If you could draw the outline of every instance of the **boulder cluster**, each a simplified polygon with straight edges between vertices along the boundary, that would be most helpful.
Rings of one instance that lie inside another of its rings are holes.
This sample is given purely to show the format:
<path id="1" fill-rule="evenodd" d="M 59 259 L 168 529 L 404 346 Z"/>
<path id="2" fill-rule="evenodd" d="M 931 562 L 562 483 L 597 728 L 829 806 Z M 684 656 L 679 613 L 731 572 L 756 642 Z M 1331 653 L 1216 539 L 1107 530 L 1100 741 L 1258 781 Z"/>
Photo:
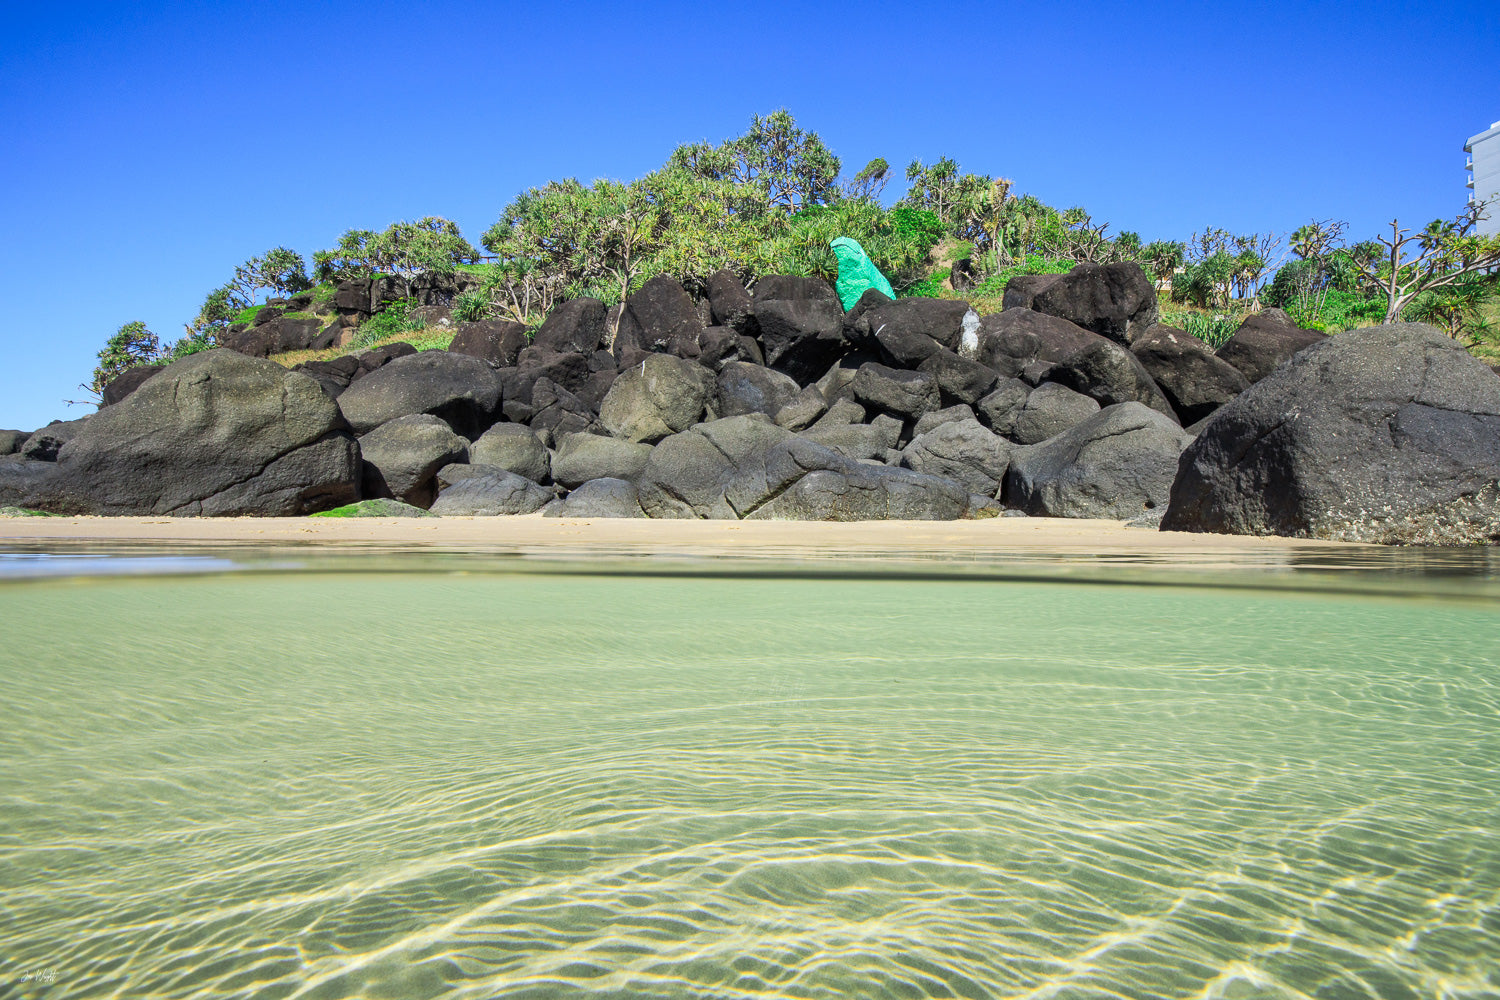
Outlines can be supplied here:
<path id="1" fill-rule="evenodd" d="M 1401 542 L 1500 541 L 1500 378 L 1432 328 L 1399 324 L 1330 337 L 1298 328 L 1277 309 L 1253 315 L 1219 350 L 1160 322 L 1154 285 L 1136 264 L 1110 264 L 1012 280 L 1001 312 L 981 317 L 962 300 L 893 299 L 871 289 L 847 312 L 826 281 L 800 276 L 765 276 L 748 291 L 731 271 L 717 273 L 697 301 L 670 277 L 656 276 L 614 310 L 589 297 L 560 303 L 533 334 L 510 322 L 460 323 L 449 350 L 417 352 L 404 343 L 286 370 L 261 356 L 284 349 L 285 312 L 226 337 L 229 346 L 121 377 L 96 415 L 27 434 L 0 431 L 0 503 L 66 513 L 200 515 L 313 513 L 365 498 L 389 498 L 436 514 L 747 519 L 941 519 L 1004 515 L 1117 518 L 1178 529 Z M 375 311 L 390 290 L 373 281 L 340 286 L 332 308 Z M 434 285 L 421 293 L 436 310 L 458 289 Z"/>

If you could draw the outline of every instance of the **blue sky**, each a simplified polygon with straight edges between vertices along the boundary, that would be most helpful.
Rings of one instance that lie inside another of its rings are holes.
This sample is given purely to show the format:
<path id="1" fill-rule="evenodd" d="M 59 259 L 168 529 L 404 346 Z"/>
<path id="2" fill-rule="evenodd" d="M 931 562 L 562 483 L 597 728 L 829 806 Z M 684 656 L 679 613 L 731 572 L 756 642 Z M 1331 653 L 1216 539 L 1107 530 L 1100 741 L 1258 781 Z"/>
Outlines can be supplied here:
<path id="1" fill-rule="evenodd" d="M 0 5 L 0 428 L 29 429 L 93 409 L 76 405 L 99 348 L 120 324 L 139 318 L 166 340 L 178 336 L 208 290 L 227 280 L 238 262 L 278 244 L 309 254 L 333 244 L 341 232 L 435 213 L 456 220 L 474 241 L 518 192 L 556 177 L 636 177 L 659 165 L 679 142 L 739 134 L 752 115 L 784 106 L 827 141 L 851 173 L 877 154 L 897 165 L 949 155 L 967 169 L 1011 177 L 1019 190 L 1151 238 L 1183 238 L 1209 224 L 1237 231 L 1287 231 L 1315 217 L 1344 219 L 1363 238 L 1394 217 L 1416 224 L 1457 212 L 1465 200 L 1462 141 L 1500 119 L 1500 3 L 1258 5 L 961 3 L 927 7 L 877 2 L 805 4 L 228 3 Z"/>

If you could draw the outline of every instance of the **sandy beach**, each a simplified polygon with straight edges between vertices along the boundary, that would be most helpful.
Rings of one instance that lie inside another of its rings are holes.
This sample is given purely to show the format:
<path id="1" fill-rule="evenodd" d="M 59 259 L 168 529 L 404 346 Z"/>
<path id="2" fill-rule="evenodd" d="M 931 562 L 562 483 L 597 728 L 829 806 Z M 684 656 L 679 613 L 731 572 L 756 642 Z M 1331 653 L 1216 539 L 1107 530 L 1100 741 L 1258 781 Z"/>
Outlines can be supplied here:
<path id="1" fill-rule="evenodd" d="M 382 519 L 272 518 L 61 517 L 0 519 L 0 545 L 104 543 L 316 545 L 320 547 L 415 546 L 558 554 L 612 552 L 632 554 L 757 556 L 791 558 L 850 556 L 977 559 L 1035 554 L 1139 558 L 1185 564 L 1274 561 L 1333 549 L 1351 555 L 1380 550 L 1376 547 L 1298 539 L 1164 532 L 1125 527 L 1121 521 L 1030 518 L 997 518 L 968 521 L 871 521 L 847 523 L 779 521 L 699 521 L 631 519 L 569 519 L 519 516 Z"/>

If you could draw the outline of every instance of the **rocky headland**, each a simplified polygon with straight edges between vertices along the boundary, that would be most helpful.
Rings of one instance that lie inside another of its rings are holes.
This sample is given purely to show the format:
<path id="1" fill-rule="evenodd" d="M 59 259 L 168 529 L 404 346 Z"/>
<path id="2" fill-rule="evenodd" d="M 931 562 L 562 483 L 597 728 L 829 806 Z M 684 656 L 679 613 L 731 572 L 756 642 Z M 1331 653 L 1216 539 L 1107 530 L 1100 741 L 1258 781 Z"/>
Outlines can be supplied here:
<path id="1" fill-rule="evenodd" d="M 982 316 L 960 300 L 888 297 L 871 289 L 847 312 L 829 283 L 804 276 L 764 276 L 749 290 L 728 270 L 715 275 L 698 299 L 669 277 L 656 276 L 615 309 L 587 297 L 560 303 L 533 334 L 516 322 L 458 323 L 449 350 L 417 351 L 404 343 L 284 369 L 271 354 L 340 344 L 345 331 L 398 297 L 411 297 L 440 323 L 464 285 L 462 274 L 396 286 L 387 279 L 344 281 L 331 300 L 277 302 L 220 339 L 221 346 L 164 366 L 132 368 L 105 388 L 98 413 L 31 432 L 0 431 L 0 505 L 71 514 L 201 516 L 357 513 L 361 501 L 384 500 L 380 513 L 799 520 L 948 519 L 1006 516 L 1125 519 L 1164 529 L 1392 543 L 1485 544 L 1500 542 L 1500 377 L 1435 328 L 1399 323 L 1327 336 L 1298 328 L 1278 309 L 1252 315 L 1219 350 L 1160 322 L 1154 283 L 1132 262 L 1012 279 L 1001 312 Z"/>

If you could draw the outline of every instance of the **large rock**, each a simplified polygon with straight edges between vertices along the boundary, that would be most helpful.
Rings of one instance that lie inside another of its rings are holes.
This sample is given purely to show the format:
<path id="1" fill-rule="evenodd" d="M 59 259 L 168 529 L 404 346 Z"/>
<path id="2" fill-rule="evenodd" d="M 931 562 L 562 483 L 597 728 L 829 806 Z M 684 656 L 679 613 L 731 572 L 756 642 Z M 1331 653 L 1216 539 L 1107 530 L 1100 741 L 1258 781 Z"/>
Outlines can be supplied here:
<path id="1" fill-rule="evenodd" d="M 628 298 L 621 316 L 613 347 L 615 355 L 622 366 L 635 360 L 632 352 L 666 352 L 674 341 L 697 341 L 701 335 L 704 325 L 690 297 L 676 280 L 664 274 L 651 278 L 635 293 Z"/>
<path id="2" fill-rule="evenodd" d="M 846 458 L 853 460 L 881 458 L 898 444 L 901 427 L 900 423 L 882 415 L 879 424 L 856 423 L 809 428 L 801 432 L 803 437 L 832 450 Z"/>
<path id="3" fill-rule="evenodd" d="M 339 396 L 338 406 L 356 433 L 361 434 L 403 415 L 425 413 L 440 417 L 465 438 L 476 438 L 494 422 L 501 403 L 502 387 L 496 368 L 479 358 L 443 351 L 425 351 L 397 358 L 357 380 Z"/>
<path id="4" fill-rule="evenodd" d="M 574 489 L 591 480 L 606 479 L 636 480 L 644 470 L 652 449 L 650 445 L 588 433 L 577 433 L 564 436 L 559 440 L 551 464 L 552 478 L 565 488 Z"/>
<path id="5" fill-rule="evenodd" d="M 108 383 L 101 391 L 101 406 L 112 405 L 121 401 L 147 381 L 163 370 L 163 365 L 137 365 L 127 369 Z"/>
<path id="6" fill-rule="evenodd" d="M 266 322 L 261 323 L 238 333 L 225 333 L 218 338 L 221 346 L 254 357 L 267 357 L 274 354 L 310 349 L 323 331 L 324 324 L 320 319 L 310 316 L 278 315 Z"/>
<path id="7" fill-rule="evenodd" d="M 433 513 L 445 516 L 495 516 L 529 514 L 539 510 L 554 498 L 553 492 L 527 479 L 499 469 L 476 466 L 441 469 L 438 475 L 439 484 L 446 482 L 430 509 Z"/>
<path id="8" fill-rule="evenodd" d="M 1216 413 L 1182 459 L 1162 528 L 1258 535 L 1270 534 L 1377 543 L 1486 544 L 1500 543 L 1500 379 L 1437 329 L 1420 324 L 1393 324 L 1346 332 L 1309 346 Z"/>
<path id="9" fill-rule="evenodd" d="M 916 297 L 874 304 L 864 310 L 852 327 L 858 336 L 876 339 L 896 356 L 906 353 L 901 344 L 921 344 L 927 339 L 948 350 L 958 350 L 965 315 L 971 311 L 968 302 Z"/>
<path id="10" fill-rule="evenodd" d="M 431 504 L 437 492 L 434 476 L 443 466 L 469 461 L 468 441 L 457 435 L 441 418 L 425 414 L 415 414 L 397 418 L 374 429 L 360 438 L 364 496 L 369 497 L 386 497 L 424 508 Z"/>
<path id="11" fill-rule="evenodd" d="M 737 519 L 748 516 L 811 469 L 844 469 L 852 463 L 834 452 L 773 425 L 762 415 L 755 414 L 710 421 L 664 439 L 654 448 L 638 483 L 642 509 L 653 518 Z"/>
<path id="12" fill-rule="evenodd" d="M 928 412 L 941 408 L 940 395 L 937 379 L 929 373 L 894 369 L 872 362 L 861 366 L 852 381 L 851 386 L 855 399 L 862 404 L 915 421 Z"/>
<path id="13" fill-rule="evenodd" d="M 818 278 L 774 275 L 761 278 L 756 284 L 753 297 L 754 313 L 766 364 L 790 375 L 802 386 L 816 379 L 844 353 L 843 321 L 844 311 L 832 287 Z"/>
<path id="14" fill-rule="evenodd" d="M 720 417 L 735 416 L 758 412 L 774 417 L 783 407 L 797 397 L 802 388 L 791 377 L 775 370 L 743 362 L 729 362 L 719 371 L 713 403 L 714 410 Z"/>
<path id="15" fill-rule="evenodd" d="M 170 365 L 124 400 L 95 414 L 58 453 L 56 474 L 38 506 L 63 512 L 127 515 L 301 515 L 359 499 L 359 451 L 336 406 L 310 377 L 227 350 L 217 349 L 192 355 Z"/>
<path id="16" fill-rule="evenodd" d="M 487 320 L 460 323 L 456 335 L 448 348 L 450 352 L 479 358 L 499 367 L 514 366 L 521 351 L 528 346 L 526 327 L 521 323 Z"/>
<path id="17" fill-rule="evenodd" d="M 1014 275 L 1007 283 L 1004 290 L 1001 309 L 1008 311 L 1014 309 L 1032 309 L 1036 296 L 1056 282 L 1063 275 L 1059 274 Z"/>
<path id="18" fill-rule="evenodd" d="M 961 484 L 953 480 L 905 469 L 855 463 L 836 470 L 814 470 L 799 478 L 780 494 L 751 515 L 755 519 L 839 521 L 885 520 L 952 520 L 964 517 L 969 509 L 970 498 Z"/>
<path id="19" fill-rule="evenodd" d="M 1002 433 L 1021 445 L 1037 444 L 1064 432 L 1092 417 L 1101 409 L 1098 401 L 1057 383 L 1046 382 L 1030 391 L 1021 407 L 1012 414 L 1008 430 Z"/>
<path id="20" fill-rule="evenodd" d="M 500 468 L 538 483 L 546 483 L 550 477 L 550 459 L 548 449 L 538 436 L 526 425 L 514 423 L 497 423 L 469 446 L 469 461 L 474 464 Z"/>
<path id="21" fill-rule="evenodd" d="M 534 383 L 543 378 L 548 379 L 575 394 L 589 384 L 594 374 L 589 356 L 578 353 L 560 353 L 538 346 L 530 346 L 518 355 L 517 368 L 520 379 Z"/>
<path id="22" fill-rule="evenodd" d="M 27 437 L 18 450 L 21 455 L 30 460 L 45 461 L 55 461 L 62 447 L 74 438 L 86 425 L 90 416 L 69 421 L 56 421 L 36 431 Z"/>
<path id="23" fill-rule="evenodd" d="M 532 414 L 529 419 L 530 427 L 544 443 L 550 445 L 563 435 L 587 431 L 597 426 L 593 409 L 589 404 L 558 384 L 547 378 L 539 378 L 531 388 L 530 403 Z"/>
<path id="24" fill-rule="evenodd" d="M 966 359 L 948 349 L 942 349 L 930 355 L 918 365 L 918 370 L 933 375 L 939 387 L 941 400 L 944 405 L 959 403 L 972 405 L 988 394 L 1000 379 L 997 372 L 975 361 Z"/>
<path id="25" fill-rule="evenodd" d="M 1192 439 L 1170 419 L 1138 403 L 1129 402 L 1107 407 L 1071 429 L 1039 444 L 1014 450 L 1004 489 L 1004 502 L 1033 516 L 1128 519 L 1166 504 L 1180 453 Z"/>
<path id="26" fill-rule="evenodd" d="M 1000 380 L 992 391 L 978 401 L 975 406 L 975 416 L 996 434 L 1009 438 L 1013 433 L 1016 415 L 1022 410 L 1033 388 L 1019 379 L 1008 378 Z"/>
<path id="27" fill-rule="evenodd" d="M 1105 339 L 1065 320 L 1026 309 L 1008 309 L 1003 312 L 982 317 L 977 337 L 977 348 L 973 359 L 1006 377 L 1019 378 L 1027 366 L 1039 362 L 1057 364 L 1084 348 Z"/>
<path id="28" fill-rule="evenodd" d="M 1303 349 L 1327 338 L 1322 332 L 1299 329 L 1286 313 L 1279 309 L 1269 309 L 1247 317 L 1236 331 L 1216 352 L 1217 357 L 1235 366 L 1251 385 L 1265 378 L 1281 364 Z"/>
<path id="29" fill-rule="evenodd" d="M 1234 366 L 1216 356 L 1204 342 L 1182 330 L 1158 324 L 1137 339 L 1130 349 L 1164 394 L 1174 411 L 1184 424 L 1192 424 L 1202 419 L 1246 389 L 1249 383 Z"/>
<path id="30" fill-rule="evenodd" d="M 6 429 L 0 431 L 0 457 L 18 453 L 30 435 L 26 432 L 15 430 Z"/>
<path id="31" fill-rule="evenodd" d="M 607 308 L 602 301 L 587 296 L 566 301 L 554 307 L 535 335 L 534 342 L 536 346 L 561 354 L 572 353 L 588 355 L 599 349 L 605 340 Z"/>
<path id="32" fill-rule="evenodd" d="M 600 406 L 600 421 L 612 435 L 631 441 L 653 442 L 686 429 L 699 421 L 715 387 L 714 375 L 698 364 L 667 355 L 652 355 L 619 374 Z"/>
<path id="33" fill-rule="evenodd" d="M 612 478 L 601 478 L 582 483 L 564 499 L 548 505 L 543 512 L 544 517 L 578 518 L 642 518 L 646 516 L 640 506 L 637 489 L 633 483 L 625 480 Z"/>
<path id="34" fill-rule="evenodd" d="M 1128 350 L 1112 342 L 1101 340 L 1077 352 L 1050 370 L 1048 379 L 1091 397 L 1104 406 L 1133 401 L 1142 403 L 1175 420 L 1176 416 L 1165 395 L 1138 359 Z"/>
<path id="35" fill-rule="evenodd" d="M 958 481 L 964 485 L 968 493 L 994 497 L 998 495 L 1010 463 L 1011 445 L 973 419 L 964 419 L 943 424 L 913 439 L 903 452 L 903 465 L 913 470 Z"/>
<path id="36" fill-rule="evenodd" d="M 1158 321 L 1158 306 L 1154 283 L 1137 264 L 1129 261 L 1104 265 L 1080 264 L 1035 294 L 1031 305 L 1034 310 L 1060 318 L 1119 343 L 1128 345 Z"/>
<path id="37" fill-rule="evenodd" d="M 754 335 L 755 331 L 753 300 L 735 273 L 727 268 L 712 274 L 708 281 L 708 299 L 713 325 L 730 329 L 737 335 Z"/>

